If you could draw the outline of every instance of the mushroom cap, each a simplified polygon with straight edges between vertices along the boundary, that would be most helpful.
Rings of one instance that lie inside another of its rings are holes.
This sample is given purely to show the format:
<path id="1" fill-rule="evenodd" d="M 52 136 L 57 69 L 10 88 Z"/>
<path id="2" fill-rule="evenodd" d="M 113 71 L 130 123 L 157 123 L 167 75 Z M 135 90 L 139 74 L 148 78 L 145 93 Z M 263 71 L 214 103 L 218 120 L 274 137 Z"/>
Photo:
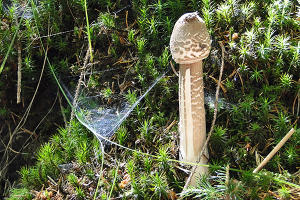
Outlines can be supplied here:
<path id="1" fill-rule="evenodd" d="M 209 55 L 211 44 L 210 36 L 208 32 L 204 21 L 199 17 L 197 11 L 192 13 L 187 13 L 181 16 L 176 23 L 173 29 L 170 40 L 170 48 L 172 56 L 175 62 L 181 64 L 190 64 L 194 63 L 199 62 L 204 59 Z"/>

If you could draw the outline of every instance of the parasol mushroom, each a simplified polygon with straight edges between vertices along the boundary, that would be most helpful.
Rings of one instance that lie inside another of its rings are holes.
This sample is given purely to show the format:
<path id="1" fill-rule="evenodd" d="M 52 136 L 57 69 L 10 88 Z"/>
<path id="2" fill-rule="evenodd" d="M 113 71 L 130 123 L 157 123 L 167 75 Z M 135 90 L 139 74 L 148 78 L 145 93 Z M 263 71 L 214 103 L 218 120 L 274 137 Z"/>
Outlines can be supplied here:
<path id="1" fill-rule="evenodd" d="M 203 20 L 199 17 L 197 12 L 192 13 L 186 13 L 179 18 L 174 27 L 170 40 L 170 49 L 174 61 L 180 65 L 179 70 L 179 122 L 180 148 L 181 160 L 191 162 L 196 162 L 200 160 L 200 164 L 206 164 L 208 160 L 208 155 L 198 158 L 206 139 L 206 123 L 205 119 L 204 96 L 203 74 L 202 65 L 202 60 L 208 57 L 210 51 L 211 43 L 210 37 Z M 208 168 L 203 168 L 199 173 L 204 173 Z"/>

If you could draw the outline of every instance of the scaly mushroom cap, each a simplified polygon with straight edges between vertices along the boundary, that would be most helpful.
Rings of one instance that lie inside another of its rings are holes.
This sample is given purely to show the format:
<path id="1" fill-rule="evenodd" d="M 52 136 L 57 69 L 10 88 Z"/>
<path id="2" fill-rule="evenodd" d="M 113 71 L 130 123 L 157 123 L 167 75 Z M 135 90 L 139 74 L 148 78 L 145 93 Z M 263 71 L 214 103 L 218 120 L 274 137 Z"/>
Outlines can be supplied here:
<path id="1" fill-rule="evenodd" d="M 173 30 L 170 40 L 170 48 L 172 56 L 175 62 L 181 64 L 189 64 L 198 62 L 208 57 L 210 51 L 211 43 L 210 37 L 204 22 L 198 15 L 196 11 L 192 13 L 187 13 L 181 16 L 176 23 Z"/>

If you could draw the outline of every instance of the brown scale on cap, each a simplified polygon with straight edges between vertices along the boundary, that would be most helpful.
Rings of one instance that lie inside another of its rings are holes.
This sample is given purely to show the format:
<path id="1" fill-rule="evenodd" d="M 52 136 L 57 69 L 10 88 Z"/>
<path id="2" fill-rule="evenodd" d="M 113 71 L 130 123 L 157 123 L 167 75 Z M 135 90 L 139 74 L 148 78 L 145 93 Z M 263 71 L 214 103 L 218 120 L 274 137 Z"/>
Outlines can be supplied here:
<path id="1" fill-rule="evenodd" d="M 190 23 L 194 20 L 197 20 L 198 12 L 193 12 L 195 13 L 189 13 L 189 15 L 187 15 L 184 19 L 185 22 Z"/>

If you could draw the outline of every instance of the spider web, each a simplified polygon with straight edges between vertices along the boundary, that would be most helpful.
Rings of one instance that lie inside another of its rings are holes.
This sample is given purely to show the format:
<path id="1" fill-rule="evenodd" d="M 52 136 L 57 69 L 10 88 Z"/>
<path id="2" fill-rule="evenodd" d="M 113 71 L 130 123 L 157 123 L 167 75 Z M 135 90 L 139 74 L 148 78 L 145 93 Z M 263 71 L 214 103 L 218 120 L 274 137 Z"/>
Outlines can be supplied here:
<path id="1" fill-rule="evenodd" d="M 101 141 L 104 137 L 108 139 L 114 135 L 114 133 L 135 108 L 142 100 L 157 84 L 165 75 L 169 71 L 168 69 L 162 72 L 155 78 L 148 81 L 150 86 L 143 90 L 139 84 L 137 84 L 136 75 L 133 70 L 127 70 L 122 77 L 118 74 L 116 77 L 116 71 L 121 74 L 120 72 L 121 68 L 114 68 L 112 69 L 108 69 L 98 72 L 90 72 L 85 74 L 80 91 L 75 110 L 77 119 L 87 128 Z M 62 86 L 70 102 L 74 101 L 75 88 L 74 83 L 77 83 L 78 76 L 74 76 L 60 81 Z M 126 96 L 130 93 L 136 95 L 140 94 L 135 101 L 130 104 Z M 93 80 L 95 76 L 97 77 L 97 81 Z"/>

